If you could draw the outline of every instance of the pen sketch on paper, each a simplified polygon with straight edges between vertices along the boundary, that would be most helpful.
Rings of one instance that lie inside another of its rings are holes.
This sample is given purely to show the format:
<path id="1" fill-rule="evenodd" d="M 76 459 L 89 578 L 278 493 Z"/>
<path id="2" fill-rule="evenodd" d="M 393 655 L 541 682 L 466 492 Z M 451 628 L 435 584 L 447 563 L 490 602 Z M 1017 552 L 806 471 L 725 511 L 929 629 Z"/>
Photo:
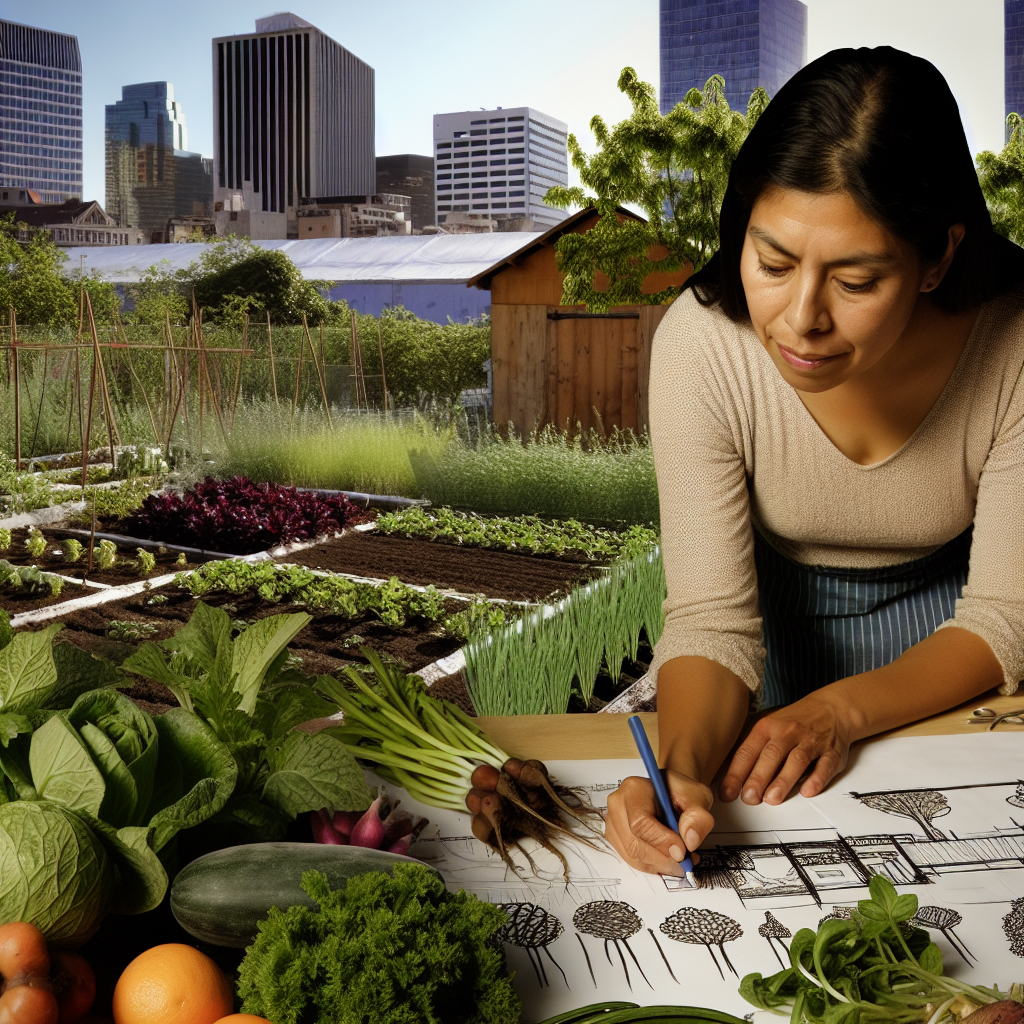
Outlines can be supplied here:
<path id="1" fill-rule="evenodd" d="M 740 978 L 753 971 L 768 975 L 789 964 L 789 942 L 801 928 L 817 928 L 822 920 L 848 918 L 860 899 L 867 899 L 870 876 L 879 872 L 920 901 L 914 924 L 932 931 L 950 975 L 971 981 L 979 968 L 1015 981 L 1024 952 L 1024 781 L 1013 777 L 1024 762 L 1024 734 L 1007 734 L 998 741 L 1010 754 L 975 758 L 975 770 L 961 770 L 960 759 L 947 748 L 919 740 L 905 760 L 915 771 L 885 770 L 884 747 L 912 741 L 880 741 L 877 764 L 857 765 L 820 799 L 794 799 L 779 807 L 718 805 L 716 829 L 703 844 L 695 871 L 697 888 L 684 888 L 678 878 L 633 872 L 598 836 L 593 845 L 562 843 L 570 871 L 541 850 L 533 851 L 533 867 L 523 859 L 519 876 L 469 832 L 470 816 L 427 808 L 400 796 L 432 822 L 411 852 L 439 870 L 447 882 L 504 907 L 510 918 L 501 935 L 527 1022 L 542 1020 L 594 998 L 627 999 L 643 1004 L 694 1002 L 742 1015 L 750 1009 L 737 993 Z M 550 773 L 592 807 L 603 808 L 621 778 L 641 771 L 638 761 L 549 762 Z M 946 786 L 940 771 L 957 763 L 957 785 Z M 931 767 L 918 765 L 932 749 Z"/>

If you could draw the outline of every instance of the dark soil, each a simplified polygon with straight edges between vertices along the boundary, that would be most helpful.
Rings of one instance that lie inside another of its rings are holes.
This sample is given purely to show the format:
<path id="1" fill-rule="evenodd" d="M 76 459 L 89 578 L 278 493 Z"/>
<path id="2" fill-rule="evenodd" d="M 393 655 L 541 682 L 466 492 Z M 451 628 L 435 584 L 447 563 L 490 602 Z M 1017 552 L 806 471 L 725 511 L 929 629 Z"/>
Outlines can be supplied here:
<path id="1" fill-rule="evenodd" d="M 97 592 L 93 589 L 73 584 L 65 583 L 60 594 L 56 596 L 32 596 L 24 593 L 24 590 L 5 590 L 0 593 L 0 610 L 6 611 L 11 616 L 60 603 Z M 8 557 L 12 564 L 25 564 L 16 562 Z M 0 557 L 5 557 L 8 553 L 0 553 Z"/>
<path id="2" fill-rule="evenodd" d="M 396 661 L 408 671 L 415 671 L 457 650 L 459 642 L 440 635 L 440 625 L 420 618 L 410 620 L 400 629 L 390 628 L 368 613 L 356 620 L 314 613 L 314 618 L 289 645 L 289 650 L 302 658 L 301 670 L 308 674 L 334 674 L 347 665 L 366 664 L 358 649 L 363 644 Z M 197 602 L 186 592 L 171 586 L 150 595 L 142 594 L 96 607 L 74 611 L 61 618 L 65 627 L 60 635 L 61 639 L 120 663 L 136 646 L 112 640 L 106 636 L 107 627 L 115 620 L 154 624 L 159 630 L 148 639 L 159 641 L 172 636 L 189 618 Z M 204 596 L 205 603 L 226 609 L 233 619 L 247 622 L 275 614 L 304 610 L 301 605 L 271 604 L 256 595 L 245 596 L 213 594 Z M 127 694 L 147 710 L 165 710 L 177 703 L 166 688 L 142 682 Z M 449 601 L 449 614 L 461 609 L 465 604 Z"/>
<path id="3" fill-rule="evenodd" d="M 88 541 L 78 538 L 83 546 L 83 554 L 77 563 L 64 562 L 64 541 L 59 527 L 51 528 L 41 527 L 41 531 L 48 544 L 45 552 L 40 559 L 33 558 L 25 549 L 24 544 L 29 530 L 21 528 L 12 530 L 12 542 L 9 551 L 0 552 L 0 556 L 14 565 L 37 565 L 42 570 L 70 577 L 108 584 L 113 586 L 142 581 L 145 577 L 139 575 L 134 563 L 136 552 L 134 548 L 127 545 L 118 545 L 119 560 L 112 569 L 103 571 L 95 567 L 91 573 L 86 573 Z M 178 552 L 167 551 L 163 553 L 153 552 L 157 565 L 149 577 L 153 577 L 196 567 L 192 562 L 186 565 L 177 564 Z M 101 532 L 108 532 L 105 525 L 98 527 Z M 65 586 L 65 593 L 72 588 Z"/>
<path id="4" fill-rule="evenodd" d="M 420 585 L 434 584 L 440 588 L 510 600 L 539 601 L 563 595 L 595 575 L 595 569 L 588 564 L 545 557 L 458 546 L 427 540 L 386 535 L 373 532 L 353 532 L 342 537 L 284 557 L 280 561 L 360 576 L 385 579 L 395 576 L 404 583 Z"/>

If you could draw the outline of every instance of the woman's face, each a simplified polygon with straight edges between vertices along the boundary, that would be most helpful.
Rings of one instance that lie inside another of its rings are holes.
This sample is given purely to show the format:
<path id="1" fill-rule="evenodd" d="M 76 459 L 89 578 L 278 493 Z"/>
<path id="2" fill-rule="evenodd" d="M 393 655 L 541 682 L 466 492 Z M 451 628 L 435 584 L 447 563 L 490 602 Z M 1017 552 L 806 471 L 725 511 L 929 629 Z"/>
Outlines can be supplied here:
<path id="1" fill-rule="evenodd" d="M 784 379 L 795 389 L 807 392 L 825 392 L 867 372 L 893 350 L 909 323 L 922 293 L 939 285 L 964 231 L 960 224 L 950 229 L 950 245 L 941 264 L 923 265 L 915 248 L 866 215 L 847 193 L 818 195 L 790 189 L 770 189 L 759 198 L 751 212 L 741 257 L 741 278 L 753 327 Z"/>

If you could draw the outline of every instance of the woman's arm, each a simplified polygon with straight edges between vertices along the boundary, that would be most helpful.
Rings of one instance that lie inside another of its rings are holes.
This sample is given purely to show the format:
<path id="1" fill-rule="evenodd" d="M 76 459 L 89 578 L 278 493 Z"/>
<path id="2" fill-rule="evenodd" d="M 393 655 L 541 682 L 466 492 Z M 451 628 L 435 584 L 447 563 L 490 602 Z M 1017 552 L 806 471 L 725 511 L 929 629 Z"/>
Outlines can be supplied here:
<path id="1" fill-rule="evenodd" d="M 839 680 L 759 720 L 736 752 L 720 787 L 720 796 L 727 801 L 740 796 L 746 804 L 780 804 L 808 769 L 815 766 L 799 791 L 805 798 L 817 795 L 845 767 L 851 743 L 954 707 L 1003 683 L 1003 669 L 988 643 L 973 632 L 953 626 L 936 631 L 884 667 Z"/>
<path id="2" fill-rule="evenodd" d="M 750 690 L 740 678 L 720 664 L 703 657 L 675 657 L 660 668 L 658 688 L 659 763 L 668 769 L 666 775 L 674 805 L 681 814 L 678 833 L 658 821 L 654 790 L 648 778 L 629 777 L 609 796 L 605 835 L 628 863 L 639 870 L 681 875 L 679 864 L 686 850 L 695 851 L 713 826 L 712 795 L 709 785 L 739 735 L 748 713 Z"/>

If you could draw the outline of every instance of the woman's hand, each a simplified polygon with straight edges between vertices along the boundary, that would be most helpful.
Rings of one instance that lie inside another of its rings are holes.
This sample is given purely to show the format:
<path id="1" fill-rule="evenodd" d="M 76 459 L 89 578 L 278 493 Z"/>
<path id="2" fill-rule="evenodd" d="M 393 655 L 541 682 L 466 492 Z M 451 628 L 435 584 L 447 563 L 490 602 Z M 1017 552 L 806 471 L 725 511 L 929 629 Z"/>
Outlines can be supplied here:
<path id="1" fill-rule="evenodd" d="M 813 764 L 813 770 L 800 788 L 800 794 L 806 797 L 816 796 L 846 766 L 850 744 L 856 738 L 848 710 L 826 688 L 815 692 L 794 703 L 766 715 L 757 722 L 733 756 L 719 789 L 722 800 L 731 801 L 740 796 L 746 804 L 780 804 Z"/>
<path id="2" fill-rule="evenodd" d="M 679 833 L 657 820 L 657 801 L 653 786 L 648 778 L 629 777 L 609 796 L 605 835 L 616 850 L 630 866 L 638 870 L 681 877 L 683 873 L 680 864 L 688 850 L 694 852 L 710 831 L 714 823 L 710 810 L 713 800 L 712 792 L 707 786 L 675 771 L 667 770 L 665 775 L 673 806 L 680 812 Z"/>

